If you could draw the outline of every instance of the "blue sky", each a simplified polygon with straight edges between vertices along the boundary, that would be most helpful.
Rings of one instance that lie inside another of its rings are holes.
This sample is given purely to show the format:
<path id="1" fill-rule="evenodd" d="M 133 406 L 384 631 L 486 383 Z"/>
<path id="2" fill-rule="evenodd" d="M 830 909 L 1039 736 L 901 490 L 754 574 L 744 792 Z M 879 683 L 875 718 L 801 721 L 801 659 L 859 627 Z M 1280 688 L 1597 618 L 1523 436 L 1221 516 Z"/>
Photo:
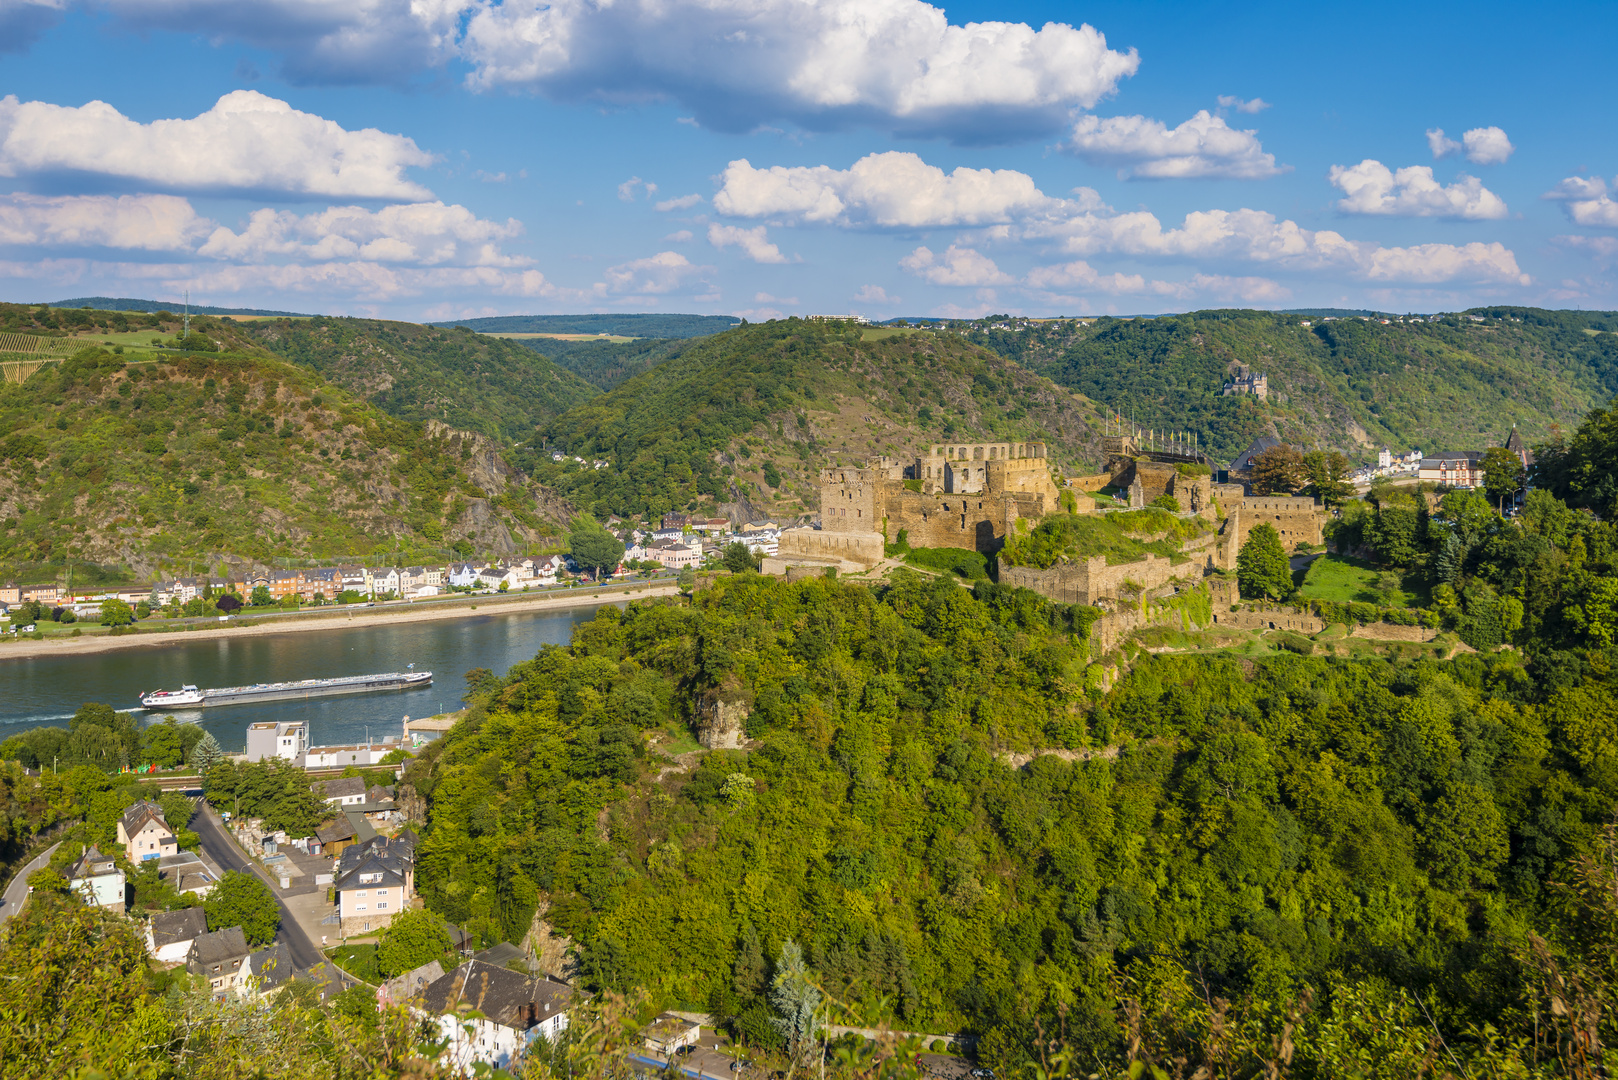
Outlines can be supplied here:
<path id="1" fill-rule="evenodd" d="M 1604 73 L 1616 43 L 1611 5 L 1322 5 L 1155 3 L 925 5 L 914 0 L 555 0 L 349 0 L 257 0 L 249 5 L 211 0 L 0 0 L 0 299 L 28 301 L 101 294 L 328 312 L 416 319 L 574 311 L 681 311 L 771 315 L 855 311 L 877 318 L 906 315 L 1139 313 L 1226 306 L 1340 306 L 1433 312 L 1491 303 L 1618 309 L 1618 141 Z"/>

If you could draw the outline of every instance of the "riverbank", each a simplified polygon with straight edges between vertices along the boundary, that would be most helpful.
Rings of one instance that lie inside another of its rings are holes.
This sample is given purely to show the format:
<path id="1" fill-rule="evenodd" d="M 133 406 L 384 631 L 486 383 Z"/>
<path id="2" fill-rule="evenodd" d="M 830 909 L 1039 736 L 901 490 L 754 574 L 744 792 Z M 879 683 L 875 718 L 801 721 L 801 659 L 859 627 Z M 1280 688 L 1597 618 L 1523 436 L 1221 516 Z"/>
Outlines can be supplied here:
<path id="1" fill-rule="evenodd" d="M 357 608 L 318 609 L 292 614 L 179 631 L 141 631 L 133 634 L 46 638 L 41 640 L 21 638 L 0 642 L 0 660 L 72 656 L 225 638 L 239 638 L 517 613 L 537 613 L 677 595 L 679 586 L 673 581 L 652 581 L 610 586 L 597 589 L 524 594 L 498 594 Z"/>

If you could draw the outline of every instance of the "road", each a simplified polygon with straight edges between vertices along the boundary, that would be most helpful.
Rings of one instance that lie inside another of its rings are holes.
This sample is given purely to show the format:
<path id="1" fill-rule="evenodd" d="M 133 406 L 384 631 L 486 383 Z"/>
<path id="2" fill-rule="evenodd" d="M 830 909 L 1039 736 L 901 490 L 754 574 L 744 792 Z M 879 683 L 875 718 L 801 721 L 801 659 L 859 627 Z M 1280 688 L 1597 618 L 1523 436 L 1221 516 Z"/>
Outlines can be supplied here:
<path id="1" fill-rule="evenodd" d="M 243 871 L 252 873 L 269 888 L 281 912 L 281 923 L 276 940 L 287 945 L 297 969 L 308 969 L 326 959 L 300 926 L 278 892 L 274 881 L 236 845 L 216 813 L 205 801 L 198 800 L 196 813 L 187 826 L 197 833 L 204 851 L 222 871 Z"/>
<path id="2" fill-rule="evenodd" d="M 58 841 L 24 866 L 17 874 L 0 899 L 0 924 L 20 911 L 27 894 L 27 879 L 35 871 L 46 865 L 52 855 L 60 845 Z"/>

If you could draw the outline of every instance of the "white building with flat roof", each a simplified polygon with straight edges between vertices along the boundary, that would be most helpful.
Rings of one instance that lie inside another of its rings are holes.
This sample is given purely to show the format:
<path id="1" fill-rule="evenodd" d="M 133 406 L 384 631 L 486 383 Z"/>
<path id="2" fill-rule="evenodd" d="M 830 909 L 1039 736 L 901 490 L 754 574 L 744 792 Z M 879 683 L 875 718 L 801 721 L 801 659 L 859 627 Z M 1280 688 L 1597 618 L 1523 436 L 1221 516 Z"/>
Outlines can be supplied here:
<path id="1" fill-rule="evenodd" d="M 307 723 L 301 721 L 263 722 L 251 724 L 247 732 L 246 755 L 248 761 L 258 761 L 270 758 L 280 758 L 301 765 L 309 748 Z"/>

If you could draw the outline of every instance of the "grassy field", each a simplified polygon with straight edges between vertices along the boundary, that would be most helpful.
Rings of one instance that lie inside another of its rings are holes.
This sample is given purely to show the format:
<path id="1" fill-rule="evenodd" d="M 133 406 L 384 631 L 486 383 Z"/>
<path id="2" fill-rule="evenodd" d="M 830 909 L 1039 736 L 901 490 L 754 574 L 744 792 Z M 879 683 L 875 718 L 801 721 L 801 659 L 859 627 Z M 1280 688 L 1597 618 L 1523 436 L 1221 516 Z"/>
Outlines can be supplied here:
<path id="1" fill-rule="evenodd" d="M 1428 601 L 1427 591 L 1421 584 L 1395 572 L 1379 571 L 1367 561 L 1339 555 L 1323 555 L 1310 563 L 1300 588 L 1302 597 L 1341 603 L 1375 603 L 1390 607 L 1424 607 Z"/>
<path id="2" fill-rule="evenodd" d="M 878 341 L 894 337 L 927 332 L 917 328 L 886 327 L 861 329 L 861 341 Z"/>
<path id="3" fill-rule="evenodd" d="M 342 969 L 360 979 L 373 984 L 379 984 L 382 980 L 376 965 L 375 957 L 377 946 L 373 944 L 346 944 L 326 950 L 326 956 Z"/>

